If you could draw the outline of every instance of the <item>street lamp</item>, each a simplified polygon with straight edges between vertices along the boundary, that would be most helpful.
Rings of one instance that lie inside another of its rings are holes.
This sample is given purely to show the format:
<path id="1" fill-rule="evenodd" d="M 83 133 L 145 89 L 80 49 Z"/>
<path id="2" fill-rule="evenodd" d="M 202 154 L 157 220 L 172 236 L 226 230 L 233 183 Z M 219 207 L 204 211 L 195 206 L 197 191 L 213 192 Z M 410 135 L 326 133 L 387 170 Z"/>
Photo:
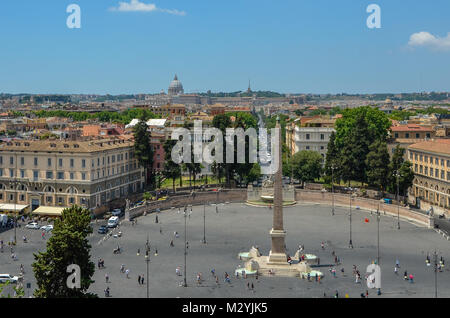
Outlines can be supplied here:
<path id="1" fill-rule="evenodd" d="M 187 206 L 185 206 L 184 211 L 184 254 L 184 276 L 183 287 L 188 287 L 187 282 L 187 248 L 188 244 L 187 239 L 187 219 L 188 215 L 187 210 Z"/>
<path id="2" fill-rule="evenodd" d="M 435 250 L 433 255 L 434 261 L 434 266 L 435 284 L 435 298 L 438 298 L 438 287 L 437 283 L 438 267 L 438 254 L 436 250 Z M 443 262 L 442 255 L 441 257 L 441 263 Z M 443 265 L 441 264 L 440 264 L 441 266 Z"/>
<path id="3" fill-rule="evenodd" d="M 333 163 L 331 167 L 332 173 L 332 214 L 334 217 L 335 213 L 335 208 L 334 191 L 334 171 L 336 168 L 334 164 Z"/>
<path id="4" fill-rule="evenodd" d="M 205 244 L 206 244 L 206 204 L 204 204 L 203 219 L 204 222 L 203 227 L 204 232 L 202 243 Z"/>
<path id="5" fill-rule="evenodd" d="M 148 242 L 148 237 L 147 239 L 147 245 L 145 257 L 146 265 L 147 280 L 146 284 L 146 288 L 147 298 L 149 298 L 149 272 L 150 254 L 150 250 Z"/>
<path id="6" fill-rule="evenodd" d="M 377 265 L 380 265 L 380 234 L 379 230 L 380 226 L 380 221 L 381 217 L 379 205 L 378 203 L 377 213 L 376 211 L 377 221 Z"/>
<path id="7" fill-rule="evenodd" d="M 349 222 L 350 224 L 349 241 L 349 248 L 353 249 L 352 234 L 352 200 L 353 198 L 351 190 L 350 191 L 350 196 L 349 194 L 350 204 Z"/>
<path id="8" fill-rule="evenodd" d="M 399 177 L 401 176 L 399 172 L 399 170 L 397 170 L 395 174 L 396 178 L 397 186 L 397 211 L 398 217 L 397 228 L 399 231 L 400 227 L 400 221 L 399 210 L 400 206 L 399 195 Z"/>

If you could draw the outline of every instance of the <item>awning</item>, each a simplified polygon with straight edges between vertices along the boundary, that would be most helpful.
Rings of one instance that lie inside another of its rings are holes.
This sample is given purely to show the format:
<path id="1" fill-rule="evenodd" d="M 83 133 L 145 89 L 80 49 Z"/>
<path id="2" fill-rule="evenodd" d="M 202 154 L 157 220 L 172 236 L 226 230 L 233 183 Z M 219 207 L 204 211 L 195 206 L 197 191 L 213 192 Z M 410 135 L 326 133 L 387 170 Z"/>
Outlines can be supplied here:
<path id="1" fill-rule="evenodd" d="M 39 206 L 35 211 L 34 209 L 33 214 L 43 216 L 61 216 L 63 210 L 67 208 L 61 207 L 55 207 L 43 206 Z"/>
<path id="2" fill-rule="evenodd" d="M 0 204 L 0 211 L 7 212 L 21 212 L 28 207 L 29 207 L 29 205 L 11 204 Z"/>

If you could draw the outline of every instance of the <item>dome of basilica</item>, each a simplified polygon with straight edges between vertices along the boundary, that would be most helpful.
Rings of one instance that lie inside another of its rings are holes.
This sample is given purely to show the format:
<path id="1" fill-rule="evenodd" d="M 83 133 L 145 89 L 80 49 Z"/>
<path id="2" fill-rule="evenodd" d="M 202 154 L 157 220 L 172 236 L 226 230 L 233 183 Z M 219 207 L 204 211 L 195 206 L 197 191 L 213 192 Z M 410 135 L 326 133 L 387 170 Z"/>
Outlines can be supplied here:
<path id="1" fill-rule="evenodd" d="M 176 95 L 183 94 L 184 92 L 183 86 L 181 82 L 178 79 L 176 74 L 175 77 L 173 81 L 171 83 L 168 90 L 168 94 L 171 95 Z"/>

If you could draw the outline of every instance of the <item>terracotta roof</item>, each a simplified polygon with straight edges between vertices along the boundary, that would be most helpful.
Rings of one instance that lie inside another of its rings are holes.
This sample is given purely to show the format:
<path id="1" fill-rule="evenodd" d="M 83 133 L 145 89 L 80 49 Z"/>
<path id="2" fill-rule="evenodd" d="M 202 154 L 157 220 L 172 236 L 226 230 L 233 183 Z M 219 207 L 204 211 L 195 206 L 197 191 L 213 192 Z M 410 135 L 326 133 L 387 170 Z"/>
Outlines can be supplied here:
<path id="1" fill-rule="evenodd" d="M 438 139 L 436 140 L 423 142 L 414 144 L 408 147 L 408 149 L 416 150 L 420 150 L 439 154 L 443 154 L 450 155 L 450 139 Z"/>
<path id="2" fill-rule="evenodd" d="M 427 132 L 432 132 L 433 130 L 434 129 L 430 126 L 422 126 L 414 124 L 409 124 L 405 125 L 400 125 L 391 127 L 391 130 L 395 132 L 401 132 L 405 131 L 410 132 L 420 131 Z"/>
<path id="3" fill-rule="evenodd" d="M 0 151 L 10 151 L 57 152 L 67 152 L 71 153 L 76 152 L 86 153 L 97 152 L 124 147 L 132 147 L 134 143 L 123 140 L 115 139 L 110 139 L 108 140 L 76 141 L 56 140 L 16 140 L 6 143 L 0 144 Z"/>

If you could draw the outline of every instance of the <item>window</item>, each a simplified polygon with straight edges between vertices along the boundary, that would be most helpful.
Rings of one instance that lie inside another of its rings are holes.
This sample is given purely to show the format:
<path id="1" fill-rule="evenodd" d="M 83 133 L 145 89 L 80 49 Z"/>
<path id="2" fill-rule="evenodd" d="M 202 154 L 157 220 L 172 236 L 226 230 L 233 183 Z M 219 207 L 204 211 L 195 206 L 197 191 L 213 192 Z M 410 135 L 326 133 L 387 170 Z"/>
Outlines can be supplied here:
<path id="1" fill-rule="evenodd" d="M 3 168 L 0 168 L 0 177 L 4 176 L 3 175 Z"/>
<path id="2" fill-rule="evenodd" d="M 306 140 L 310 140 L 310 134 L 306 134 Z"/>
<path id="3" fill-rule="evenodd" d="M 74 174 L 72 171 L 70 174 L 70 179 L 73 180 L 74 180 Z"/>
<path id="4" fill-rule="evenodd" d="M 443 170 L 441 170 L 441 179 L 445 180 L 445 171 Z"/>
<path id="5" fill-rule="evenodd" d="M 73 168 L 74 166 L 74 160 L 72 157 L 70 160 L 70 167 Z"/>
<path id="6" fill-rule="evenodd" d="M 25 170 L 20 170 L 20 175 L 22 179 L 25 178 Z"/>
<path id="7" fill-rule="evenodd" d="M 48 158 L 48 165 L 49 167 L 52 166 L 52 159 L 50 158 Z"/>
<path id="8" fill-rule="evenodd" d="M 409 133 L 406 133 L 405 136 L 405 138 L 409 138 L 410 137 Z"/>
<path id="9" fill-rule="evenodd" d="M 430 167 L 430 176 L 433 177 L 434 173 L 434 169 Z"/>
<path id="10" fill-rule="evenodd" d="M 441 160 L 441 166 L 444 167 L 445 166 L 445 162 L 442 158 Z"/>
<path id="11" fill-rule="evenodd" d="M 9 169 L 10 171 L 10 177 L 13 178 L 14 176 L 14 169 Z"/>
<path id="12" fill-rule="evenodd" d="M 23 166 L 25 163 L 25 158 L 23 157 L 21 157 L 21 165 Z"/>
<path id="13" fill-rule="evenodd" d="M 423 167 L 424 166 L 420 165 L 420 169 L 419 170 L 422 175 L 423 172 Z"/>
<path id="14" fill-rule="evenodd" d="M 395 138 L 398 138 L 399 136 L 399 134 L 397 133 L 395 133 Z"/>
<path id="15" fill-rule="evenodd" d="M 38 181 L 39 177 L 39 171 L 35 170 L 33 172 L 33 179 L 34 181 Z"/>
<path id="16" fill-rule="evenodd" d="M 435 169 L 435 177 L 438 178 L 439 176 L 439 169 Z"/>
<path id="17" fill-rule="evenodd" d="M 62 180 L 64 180 L 64 172 L 58 172 L 57 175 L 57 179 Z"/>
<path id="18" fill-rule="evenodd" d="M 25 196 L 24 195 L 20 195 L 19 200 L 23 202 L 24 200 L 25 202 Z"/>
<path id="19" fill-rule="evenodd" d="M 53 179 L 53 172 L 51 171 L 47 171 L 46 174 L 46 179 Z"/>
<path id="20" fill-rule="evenodd" d="M 439 159 L 437 158 L 435 158 L 435 164 L 438 165 L 439 165 Z"/>
<path id="21" fill-rule="evenodd" d="M 34 165 L 37 166 L 38 164 L 38 159 L 36 156 L 34 159 Z"/>
<path id="22" fill-rule="evenodd" d="M 60 158 L 59 161 L 59 167 L 63 167 L 63 159 Z"/>
<path id="23" fill-rule="evenodd" d="M 326 139 L 325 138 L 324 134 L 321 134 L 321 138 L 320 136 L 321 140 L 322 140 Z"/>
<path id="24" fill-rule="evenodd" d="M 46 202 L 48 203 L 52 203 L 52 197 L 46 197 Z"/>
<path id="25" fill-rule="evenodd" d="M 431 134 L 429 133 L 427 133 L 426 136 L 426 138 L 431 138 Z"/>
<path id="26" fill-rule="evenodd" d="M 86 173 L 82 173 L 82 180 L 86 180 Z"/>
<path id="27" fill-rule="evenodd" d="M 10 164 L 13 165 L 14 163 L 14 158 L 12 157 L 10 157 Z"/>
<path id="28" fill-rule="evenodd" d="M 418 133 L 416 133 L 416 139 L 420 139 L 420 134 Z"/>
<path id="29" fill-rule="evenodd" d="M 100 158 L 97 158 L 97 166 L 100 166 Z"/>
<path id="30" fill-rule="evenodd" d="M 82 168 L 86 168 L 86 160 L 84 159 L 82 159 Z"/>
<path id="31" fill-rule="evenodd" d="M 0 156 L 0 164 L 3 164 L 3 158 L 4 157 Z"/>
<path id="32" fill-rule="evenodd" d="M 69 197 L 69 202 L 71 205 L 75 204 L 75 198 L 71 197 L 70 199 Z"/>
<path id="33" fill-rule="evenodd" d="M 423 174 L 428 175 L 428 167 L 425 167 L 425 173 Z"/>

